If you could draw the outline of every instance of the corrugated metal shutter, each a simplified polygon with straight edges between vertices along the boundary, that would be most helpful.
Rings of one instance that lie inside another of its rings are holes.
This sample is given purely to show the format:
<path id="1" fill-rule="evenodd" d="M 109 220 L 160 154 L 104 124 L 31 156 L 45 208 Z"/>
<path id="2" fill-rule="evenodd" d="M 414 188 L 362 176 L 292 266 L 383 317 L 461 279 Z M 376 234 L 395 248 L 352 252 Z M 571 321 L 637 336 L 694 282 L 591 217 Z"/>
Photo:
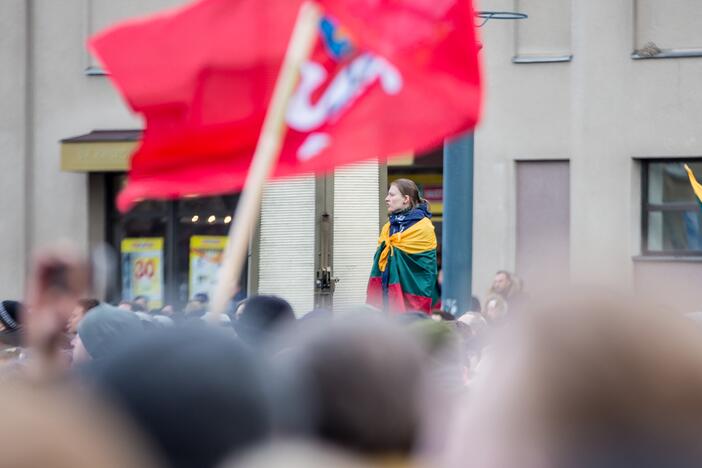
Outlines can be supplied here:
<path id="1" fill-rule="evenodd" d="M 270 182 L 265 189 L 262 204 L 260 233 L 258 290 L 259 294 L 275 294 L 289 301 L 297 314 L 301 315 L 311 310 L 314 303 L 315 253 L 315 179 L 311 175 Z"/>
<path id="2" fill-rule="evenodd" d="M 334 187 L 333 260 L 333 275 L 339 279 L 334 294 L 333 301 L 335 310 L 365 302 L 367 284 L 380 228 L 379 223 L 379 166 L 377 162 L 367 162 L 339 169 L 335 172 Z"/>

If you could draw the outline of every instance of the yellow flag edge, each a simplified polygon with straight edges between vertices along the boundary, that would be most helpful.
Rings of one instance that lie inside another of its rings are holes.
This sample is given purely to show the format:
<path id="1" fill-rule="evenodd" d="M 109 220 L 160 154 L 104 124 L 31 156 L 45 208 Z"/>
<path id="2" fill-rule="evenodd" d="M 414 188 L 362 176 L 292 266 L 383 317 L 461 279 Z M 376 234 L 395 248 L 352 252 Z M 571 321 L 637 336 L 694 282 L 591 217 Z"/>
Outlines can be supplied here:
<path id="1" fill-rule="evenodd" d="M 684 167 L 688 174 L 689 179 L 695 194 L 700 202 L 702 203 L 702 184 L 699 183 L 690 167 L 685 163 Z"/>

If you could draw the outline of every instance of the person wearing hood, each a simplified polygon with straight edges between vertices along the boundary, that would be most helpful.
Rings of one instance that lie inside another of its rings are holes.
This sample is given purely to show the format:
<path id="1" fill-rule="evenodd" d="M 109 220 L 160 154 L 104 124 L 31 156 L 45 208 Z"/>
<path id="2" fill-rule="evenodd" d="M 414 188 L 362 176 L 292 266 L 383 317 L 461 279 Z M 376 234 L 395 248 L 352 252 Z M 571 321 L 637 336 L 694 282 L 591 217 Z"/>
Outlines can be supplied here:
<path id="1" fill-rule="evenodd" d="M 230 333 L 215 327 L 191 327 L 186 326 L 160 329 L 127 341 L 124 347 L 104 358 L 98 365 L 87 366 L 81 376 L 101 396 L 129 419 L 142 432 L 144 439 L 166 463 L 171 468 L 213 468 L 219 466 L 227 457 L 239 454 L 266 440 L 270 434 L 272 424 L 265 378 L 267 374 L 265 364 L 248 351 L 245 346 Z"/>
<path id="2" fill-rule="evenodd" d="M 382 229 L 374 259 L 367 291 L 367 303 L 394 313 L 402 313 L 414 311 L 430 313 L 432 305 L 438 301 L 437 285 L 437 242 L 428 202 L 420 197 L 417 185 L 409 179 L 397 179 L 391 183 L 385 200 L 389 215 L 389 220 Z"/>
<path id="3" fill-rule="evenodd" d="M 81 364 L 93 360 L 103 359 L 113 353 L 125 341 L 131 339 L 144 332 L 144 327 L 141 321 L 135 314 L 104 303 L 92 308 L 90 313 L 83 318 L 77 328 L 77 333 L 72 342 L 73 348 L 73 364 Z"/>

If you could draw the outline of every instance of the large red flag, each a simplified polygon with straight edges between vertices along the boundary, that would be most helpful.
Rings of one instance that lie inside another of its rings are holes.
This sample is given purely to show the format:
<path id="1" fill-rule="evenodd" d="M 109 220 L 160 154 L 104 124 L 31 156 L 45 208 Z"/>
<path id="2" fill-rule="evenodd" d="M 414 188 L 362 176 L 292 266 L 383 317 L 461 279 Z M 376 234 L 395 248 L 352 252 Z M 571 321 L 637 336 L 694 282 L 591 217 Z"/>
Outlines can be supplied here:
<path id="1" fill-rule="evenodd" d="M 169 198 L 192 194 L 212 194 L 238 190 L 243 185 L 300 1 L 296 0 L 202 0 L 194 5 L 144 20 L 128 22 L 92 38 L 91 46 L 132 108 L 146 117 L 144 140 L 132 158 L 127 187 L 117 201 L 121 210 L 144 198 Z M 474 127 L 480 110 L 480 82 L 473 14 L 470 0 L 322 0 L 329 14 L 319 22 L 320 37 L 313 53 L 301 71 L 301 78 L 287 108 L 286 122 L 288 128 L 274 176 L 327 171 L 339 165 L 434 146 L 446 137 Z"/>

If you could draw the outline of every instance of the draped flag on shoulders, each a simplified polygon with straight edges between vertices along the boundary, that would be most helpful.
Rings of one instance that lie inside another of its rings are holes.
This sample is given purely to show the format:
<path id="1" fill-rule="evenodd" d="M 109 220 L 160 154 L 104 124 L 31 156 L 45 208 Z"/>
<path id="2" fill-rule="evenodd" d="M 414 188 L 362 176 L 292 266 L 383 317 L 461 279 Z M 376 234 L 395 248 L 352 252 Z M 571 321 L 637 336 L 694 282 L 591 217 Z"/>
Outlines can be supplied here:
<path id="1" fill-rule="evenodd" d="M 131 160 L 127 186 L 117 200 L 123 211 L 142 198 L 172 198 L 186 195 L 230 192 L 242 188 L 301 0 L 201 0 L 191 5 L 144 19 L 129 21 L 92 37 L 90 46 L 131 108 L 144 116 L 146 124 L 143 139 Z M 319 36 L 314 51 L 300 71 L 300 79 L 286 109 L 287 129 L 274 177 L 310 172 L 325 172 L 343 164 L 437 146 L 444 138 L 475 127 L 480 112 L 481 92 L 473 11 L 470 0 L 320 0 L 326 13 L 319 24 Z"/>
<path id="2" fill-rule="evenodd" d="M 429 218 L 423 218 L 404 231 L 389 235 L 391 223 L 386 223 L 379 238 L 367 290 L 367 299 L 368 303 L 381 309 L 387 309 L 393 313 L 402 313 L 410 311 L 421 311 L 429 313 L 433 304 L 439 300 L 436 286 L 437 276 L 437 243 L 433 225 Z M 384 271 L 387 276 L 387 299 L 384 298 L 383 277 Z"/>

